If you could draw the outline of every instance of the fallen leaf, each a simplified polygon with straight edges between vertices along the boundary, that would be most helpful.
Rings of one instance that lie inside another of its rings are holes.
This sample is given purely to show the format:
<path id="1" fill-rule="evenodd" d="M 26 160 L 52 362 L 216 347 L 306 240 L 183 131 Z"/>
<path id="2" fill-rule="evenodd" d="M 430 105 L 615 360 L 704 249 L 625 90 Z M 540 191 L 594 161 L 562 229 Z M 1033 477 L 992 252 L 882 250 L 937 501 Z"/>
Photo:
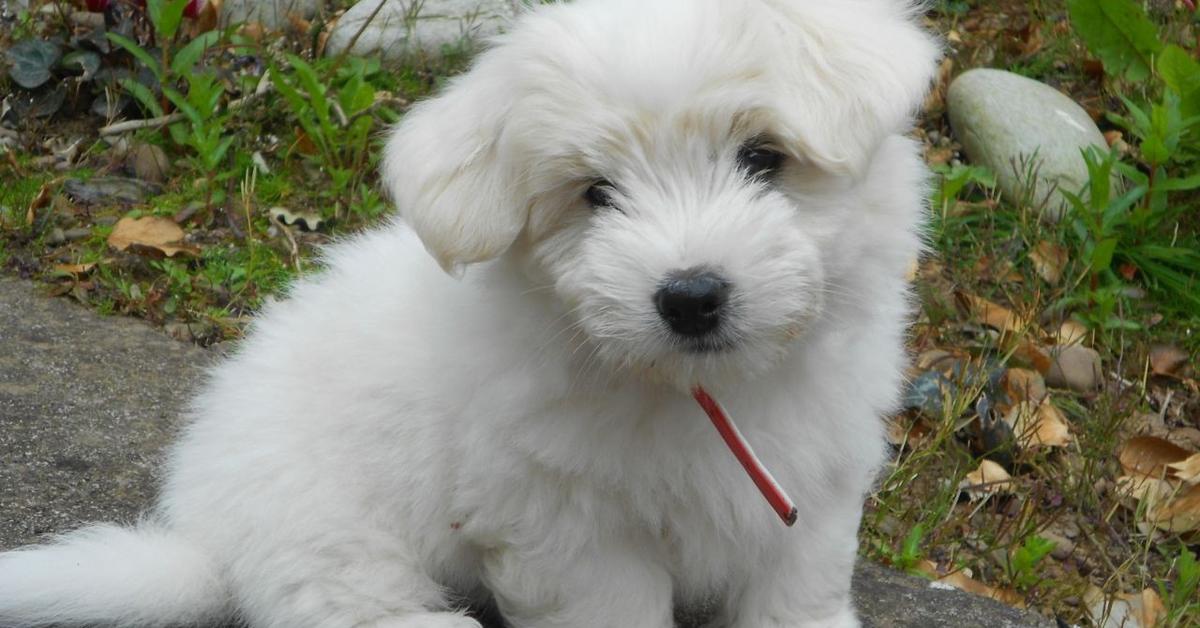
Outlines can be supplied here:
<path id="1" fill-rule="evenodd" d="M 990 598 L 1012 606 L 1023 607 L 1023 598 L 1014 590 L 1010 589 L 993 587 L 973 579 L 962 571 L 956 571 L 941 577 L 937 581 L 970 593 Z"/>
<path id="2" fill-rule="evenodd" d="M 958 296 L 964 307 L 975 321 L 993 328 L 1005 333 L 1020 333 L 1026 326 L 1025 322 L 1013 312 L 1007 308 L 983 298 L 963 292 L 959 292 Z"/>
<path id="3" fill-rule="evenodd" d="M 1014 354 L 1014 358 L 1016 358 L 1031 366 L 1044 376 L 1049 372 L 1054 365 L 1054 361 L 1049 351 L 1032 340 L 1028 339 L 1024 339 L 1019 345 Z"/>
<path id="4" fill-rule="evenodd" d="M 95 267 L 97 263 L 74 264 L 55 264 L 54 269 L 59 272 L 74 275 L 81 275 L 85 274 Z"/>
<path id="5" fill-rule="evenodd" d="M 1037 243 L 1029 255 L 1036 273 L 1050 285 L 1057 285 L 1061 280 L 1064 269 L 1069 259 L 1067 249 L 1048 240 L 1044 240 Z"/>
<path id="6" fill-rule="evenodd" d="M 915 362 L 916 368 L 920 371 L 927 371 L 936 369 L 940 371 L 944 371 L 943 367 L 952 362 L 960 356 L 950 351 L 937 348 L 925 351 L 919 354 Z"/>
<path id="7" fill-rule="evenodd" d="M 148 216 L 135 219 L 126 217 L 117 222 L 107 240 L 110 246 L 119 251 L 131 249 L 137 252 L 143 252 L 147 250 L 157 251 L 169 257 L 179 254 L 194 256 L 200 252 L 197 247 L 183 243 L 184 231 L 170 219 L 156 216 Z"/>
<path id="8" fill-rule="evenodd" d="M 1173 376 L 1184 366 L 1188 363 L 1190 356 L 1185 350 L 1173 345 L 1157 345 L 1151 348 L 1149 359 L 1151 372 L 1156 375 Z"/>
<path id="9" fill-rule="evenodd" d="M 269 209 L 268 214 L 274 219 L 285 225 L 292 226 L 296 226 L 304 231 L 317 231 L 322 227 L 324 220 L 320 215 L 312 211 L 298 210 L 294 211 L 284 207 L 277 206 Z"/>
<path id="10" fill-rule="evenodd" d="M 1124 504 L 1132 509 L 1137 509 L 1139 504 L 1146 503 L 1146 513 L 1153 511 L 1158 505 L 1164 502 L 1175 492 L 1175 488 L 1167 481 L 1142 475 L 1127 475 L 1116 478 L 1113 489 L 1117 497 L 1132 503 Z"/>
<path id="11" fill-rule="evenodd" d="M 1067 319 L 1062 324 L 1054 337 L 1056 344 L 1063 345 L 1068 345 L 1080 343 L 1088 337 L 1089 332 L 1086 326 L 1072 319 Z"/>
<path id="12" fill-rule="evenodd" d="M 977 501 L 994 494 L 1010 493 L 1012 489 L 1012 479 L 1010 474 L 999 464 L 985 458 L 981 460 L 978 468 L 968 473 L 959 484 L 959 489 L 967 494 L 970 501 Z"/>
<path id="13" fill-rule="evenodd" d="M 923 574 L 932 579 L 936 579 L 939 577 L 937 565 L 935 562 L 928 559 L 923 559 L 913 566 L 914 570 Z"/>
<path id="14" fill-rule="evenodd" d="M 1129 439 L 1121 445 L 1118 455 L 1121 465 L 1127 474 L 1138 474 L 1153 478 L 1162 478 L 1165 474 L 1167 465 L 1185 460 L 1189 457 L 1190 452 L 1162 438 L 1151 436 L 1138 436 Z"/>
<path id="15" fill-rule="evenodd" d="M 1192 485 L 1164 503 L 1160 503 L 1158 507 L 1154 509 L 1152 517 L 1157 527 L 1165 531 L 1176 533 L 1192 532 L 1200 529 L 1200 485 Z"/>
<path id="16" fill-rule="evenodd" d="M 38 210 L 50 204 L 52 196 L 51 189 L 51 183 L 47 183 L 42 185 L 38 193 L 31 202 L 26 213 L 26 225 L 33 225 L 35 221 L 37 209 Z"/>
<path id="17" fill-rule="evenodd" d="M 1094 587 L 1085 595 L 1085 601 L 1088 605 L 1088 613 L 1097 628 L 1154 628 L 1167 612 L 1157 592 L 1153 588 L 1148 588 L 1139 593 L 1129 593 L 1108 597 Z"/>
<path id="18" fill-rule="evenodd" d="M 1034 370 L 1018 368 L 1007 369 L 1002 380 L 1005 391 L 1013 402 L 1029 401 L 1035 403 L 1041 403 L 1047 394 L 1045 381 L 1042 375 Z"/>
<path id="19" fill-rule="evenodd" d="M 1165 466 L 1173 477 L 1189 485 L 1200 484 L 1200 453 L 1196 453 L 1181 461 L 1169 463 Z"/>
<path id="20" fill-rule="evenodd" d="M 1014 405 L 1003 420 L 1010 425 L 1019 445 L 1023 448 L 1043 446 L 1054 447 L 1065 447 L 1072 442 L 1069 422 L 1060 410 L 1047 398 L 1039 403 L 1024 401 Z"/>
<path id="21" fill-rule="evenodd" d="M 926 151 L 925 158 L 926 162 L 932 165 L 943 165 L 949 162 L 953 158 L 954 152 L 952 147 L 931 147 Z"/>

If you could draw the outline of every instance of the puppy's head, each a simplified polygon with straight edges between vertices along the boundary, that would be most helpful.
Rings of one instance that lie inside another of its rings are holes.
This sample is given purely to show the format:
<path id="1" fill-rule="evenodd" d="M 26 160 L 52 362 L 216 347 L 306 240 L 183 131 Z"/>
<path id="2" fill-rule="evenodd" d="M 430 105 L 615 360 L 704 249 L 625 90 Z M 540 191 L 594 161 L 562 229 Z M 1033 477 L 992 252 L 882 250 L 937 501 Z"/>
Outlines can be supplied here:
<path id="1" fill-rule="evenodd" d="M 935 44 L 912 23 L 912 6 L 905 0 L 581 0 L 543 7 L 524 18 L 439 96 L 416 106 L 394 131 L 386 148 L 383 177 L 402 214 L 448 272 L 513 251 L 527 260 L 540 281 L 548 282 L 601 361 L 611 367 L 653 373 L 682 387 L 732 373 L 753 373 L 776 363 L 821 311 L 830 287 L 830 266 L 856 222 L 862 175 L 886 137 L 904 131 L 930 80 L 937 53 Z"/>

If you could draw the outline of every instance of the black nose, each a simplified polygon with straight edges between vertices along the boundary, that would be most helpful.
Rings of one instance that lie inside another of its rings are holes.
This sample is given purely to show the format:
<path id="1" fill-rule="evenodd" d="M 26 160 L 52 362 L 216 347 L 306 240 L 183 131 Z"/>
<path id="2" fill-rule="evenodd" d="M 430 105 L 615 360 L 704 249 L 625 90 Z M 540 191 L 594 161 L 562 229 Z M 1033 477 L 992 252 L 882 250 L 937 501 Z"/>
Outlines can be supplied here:
<path id="1" fill-rule="evenodd" d="M 690 337 L 699 337 L 714 331 L 720 324 L 721 312 L 727 300 L 729 290 L 728 283 L 717 274 L 702 268 L 695 268 L 670 274 L 653 297 L 660 315 L 675 333 Z"/>

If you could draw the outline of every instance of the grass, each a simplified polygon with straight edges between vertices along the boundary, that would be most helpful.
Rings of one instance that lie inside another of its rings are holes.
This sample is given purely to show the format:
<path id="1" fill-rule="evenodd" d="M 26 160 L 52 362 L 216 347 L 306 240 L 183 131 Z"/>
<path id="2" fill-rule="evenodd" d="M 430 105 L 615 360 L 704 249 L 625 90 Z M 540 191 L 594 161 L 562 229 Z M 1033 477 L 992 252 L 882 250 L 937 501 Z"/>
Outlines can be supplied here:
<path id="1" fill-rule="evenodd" d="M 1200 308 L 1163 272 L 1135 256 L 1148 247 L 1195 243 L 1200 203 L 1193 192 L 1169 195 L 1170 207 L 1182 209 L 1155 228 L 1120 228 L 1110 265 L 1095 265 L 1097 238 L 1077 230 L 1071 218 L 1055 225 L 1037 219 L 1044 208 L 1030 198 L 1003 199 L 994 191 L 994 175 L 969 164 L 950 165 L 957 146 L 927 142 L 927 154 L 939 177 L 932 204 L 931 256 L 922 263 L 914 286 L 922 304 L 910 344 L 919 361 L 914 380 L 942 371 L 934 399 L 893 417 L 894 457 L 867 503 L 861 534 L 863 554 L 909 572 L 955 580 L 956 584 L 1084 626 L 1099 594 L 1101 602 L 1152 590 L 1164 604 L 1158 626 L 1200 626 L 1196 535 L 1168 533 L 1147 524 L 1147 506 L 1123 499 L 1113 486 L 1123 471 L 1115 453 L 1136 433 L 1177 434 L 1200 414 L 1200 397 L 1192 370 L 1170 377 L 1152 375 L 1147 365 L 1153 346 L 1176 346 L 1194 358 L 1200 351 Z M 159 147 L 172 163 L 161 192 L 133 205 L 75 203 L 63 193 L 63 181 L 124 174 L 125 162 L 107 140 L 95 139 L 73 160 L 56 159 L 38 142 L 0 155 L 0 270 L 41 280 L 49 292 L 73 298 L 105 314 L 139 316 L 203 345 L 239 337 L 255 310 L 314 262 L 313 251 L 338 234 L 367 228 L 387 212 L 375 176 L 381 130 L 469 62 L 473 44 L 465 38 L 432 57 L 414 52 L 394 70 L 370 60 L 315 55 L 316 32 L 304 31 L 254 38 L 233 29 L 187 70 L 222 79 L 208 84 L 172 79 L 178 98 L 152 93 L 139 115 L 215 91 L 218 105 L 169 128 L 143 129 L 129 142 Z M 1102 114 L 1130 114 L 1121 96 L 1153 102 L 1155 88 L 1097 76 L 1081 43 L 1071 33 L 1062 0 L 1032 2 L 940 0 L 927 15 L 949 39 L 956 73 L 977 65 L 999 66 L 1055 85 L 1097 113 L 1104 131 L 1122 131 L 1134 150 L 1120 162 L 1134 171 L 1147 171 L 1137 150 L 1143 139 Z M 1105 386 L 1092 393 L 1050 390 L 1050 403 L 1066 418 L 1071 442 L 1063 447 L 1026 446 L 1003 419 L 1011 368 L 1040 369 L 1026 349 L 1070 320 L 1087 327 L 1085 343 L 1102 354 Z M 154 215 L 180 224 L 201 252 L 190 258 L 114 251 L 106 242 L 118 218 Z M 97 121 L 82 113 L 81 101 L 53 121 L 27 120 L 21 130 L 26 137 L 96 137 Z M 963 305 L 964 296 L 1000 303 L 1029 324 L 1023 333 L 1001 333 Z M 960 488 L 987 458 L 1012 474 L 1004 490 L 974 500 Z M 26 16 L 7 34 L 0 34 L 0 47 L 27 36 L 65 38 L 67 25 Z M 1165 37 L 1195 49 L 1196 21 L 1174 13 L 1160 20 Z M 918 138 L 952 137 L 942 105 L 935 104 L 922 116 Z M 276 206 L 325 220 L 315 233 L 285 226 L 271 216 Z M 1060 279 L 1046 280 L 1043 251 L 1061 252 Z M 277 96 L 231 106 L 266 82 Z M 1173 176 L 1195 166 L 1195 156 L 1179 155 L 1169 165 Z M 85 238 L 54 242 L 55 230 L 86 229 Z M 137 61 L 116 52 L 104 61 L 126 68 Z M 27 210 L 45 188 L 48 202 Z M 1017 165 L 1033 177 L 1037 164 Z M 0 92 L 15 88 L 0 76 Z"/>

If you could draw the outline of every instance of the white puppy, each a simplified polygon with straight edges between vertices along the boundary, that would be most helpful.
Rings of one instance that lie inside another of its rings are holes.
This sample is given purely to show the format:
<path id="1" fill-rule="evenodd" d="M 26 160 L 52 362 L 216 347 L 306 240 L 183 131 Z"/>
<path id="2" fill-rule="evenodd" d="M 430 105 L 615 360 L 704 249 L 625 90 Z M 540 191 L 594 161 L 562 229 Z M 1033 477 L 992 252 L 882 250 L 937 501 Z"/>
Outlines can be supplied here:
<path id="1" fill-rule="evenodd" d="M 404 220 L 333 248 L 327 270 L 294 286 L 289 300 L 268 308 L 236 355 L 214 370 L 192 406 L 190 426 L 174 449 L 160 503 L 137 527 L 91 526 L 45 546 L 0 555 L 0 625 L 27 626 L 52 622 L 133 625 L 192 624 L 239 616 L 256 628 L 465 628 L 479 625 L 456 609 L 490 595 L 510 626 L 525 628 L 668 628 L 675 609 L 699 600 L 717 600 L 713 625 L 751 628 L 857 625 L 849 594 L 861 504 L 884 450 L 880 417 L 894 407 L 900 385 L 908 298 L 903 275 L 920 249 L 925 169 L 905 132 L 930 80 L 938 51 L 905 0 L 582 0 L 536 8 L 438 96 L 413 108 L 387 142 L 383 175 Z M 800 506 L 795 528 L 780 523 L 688 393 L 701 384 L 730 410 L 767 466 Z"/>

